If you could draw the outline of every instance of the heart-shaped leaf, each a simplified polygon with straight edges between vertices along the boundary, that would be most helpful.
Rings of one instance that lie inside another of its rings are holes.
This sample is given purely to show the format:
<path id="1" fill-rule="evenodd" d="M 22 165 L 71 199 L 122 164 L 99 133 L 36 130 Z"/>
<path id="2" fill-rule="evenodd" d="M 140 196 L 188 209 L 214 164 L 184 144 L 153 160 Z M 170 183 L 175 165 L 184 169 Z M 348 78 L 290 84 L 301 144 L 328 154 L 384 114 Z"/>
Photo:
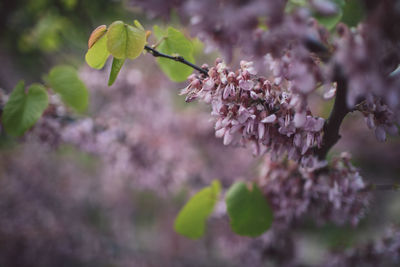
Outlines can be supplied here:
<path id="1" fill-rule="evenodd" d="M 146 40 L 145 31 L 142 29 L 128 25 L 121 21 L 116 21 L 111 24 L 107 32 L 107 46 L 108 50 L 115 58 L 122 59 L 126 58 L 133 59 L 139 56 L 143 50 Z"/>
<path id="2" fill-rule="evenodd" d="M 88 105 L 89 98 L 89 94 L 87 89 L 85 85 L 79 78 L 76 69 L 70 66 L 63 66 L 55 66 L 50 72 L 47 78 L 50 85 L 55 92 L 61 95 L 63 102 L 77 111 L 82 112 L 86 110 Z"/>
<path id="3" fill-rule="evenodd" d="M 258 186 L 255 183 L 251 184 L 250 188 L 243 182 L 237 182 L 231 186 L 226 195 L 227 210 L 231 220 L 230 224 L 234 232 L 240 235 L 255 237 L 260 235 L 267 230 L 271 226 L 273 219 L 272 211 L 269 205 Z"/>
<path id="4" fill-rule="evenodd" d="M 34 84 L 30 86 L 27 92 L 25 92 L 24 82 L 20 81 L 11 94 L 4 108 L 2 116 L 2 122 L 6 132 L 12 136 L 20 136 L 33 126 L 42 115 L 48 104 L 48 95 L 44 87 L 39 84 Z"/>
<path id="5" fill-rule="evenodd" d="M 174 227 L 175 231 L 182 235 L 191 239 L 197 239 L 204 235 L 205 229 L 205 223 L 207 219 L 213 210 L 218 198 L 220 191 L 220 184 L 218 180 L 214 180 L 210 186 L 204 188 L 193 196 L 180 211 L 175 221 Z"/>

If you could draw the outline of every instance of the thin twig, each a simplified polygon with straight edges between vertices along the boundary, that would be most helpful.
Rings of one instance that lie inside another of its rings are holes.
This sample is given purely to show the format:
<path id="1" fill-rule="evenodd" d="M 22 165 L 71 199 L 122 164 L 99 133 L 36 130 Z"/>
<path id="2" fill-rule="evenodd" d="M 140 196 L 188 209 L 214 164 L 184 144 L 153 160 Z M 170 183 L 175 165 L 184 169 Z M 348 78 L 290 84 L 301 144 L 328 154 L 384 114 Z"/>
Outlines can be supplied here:
<path id="1" fill-rule="evenodd" d="M 400 190 L 400 185 L 398 184 L 370 184 L 362 191 L 396 191 Z"/>
<path id="2" fill-rule="evenodd" d="M 162 53 L 151 47 L 146 45 L 144 48 L 151 54 L 155 57 L 161 57 L 173 60 L 181 63 L 191 67 L 192 68 L 198 71 L 206 76 L 208 76 L 208 72 L 207 70 L 195 65 L 192 63 L 186 60 L 181 56 L 173 56 Z"/>

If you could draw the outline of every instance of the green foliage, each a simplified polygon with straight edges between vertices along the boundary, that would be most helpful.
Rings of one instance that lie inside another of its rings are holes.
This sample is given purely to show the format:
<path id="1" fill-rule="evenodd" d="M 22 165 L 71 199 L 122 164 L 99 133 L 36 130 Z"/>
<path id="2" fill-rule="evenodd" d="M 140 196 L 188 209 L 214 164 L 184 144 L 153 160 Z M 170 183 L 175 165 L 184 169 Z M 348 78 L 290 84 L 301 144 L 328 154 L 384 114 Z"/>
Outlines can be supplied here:
<path id="1" fill-rule="evenodd" d="M 157 49 L 159 52 L 164 53 L 170 55 L 178 55 L 184 57 L 188 62 L 195 63 L 193 52 L 193 45 L 191 41 L 184 36 L 181 32 L 177 30 L 172 27 L 168 27 L 167 32 L 163 32 L 158 26 L 154 26 L 154 33 L 160 43 Z M 176 82 L 181 82 L 187 79 L 187 78 L 193 71 L 193 69 L 179 62 L 174 61 L 164 58 L 158 58 L 157 60 L 161 68 L 166 75 L 172 80 Z"/>
<path id="2" fill-rule="evenodd" d="M 128 25 L 121 21 L 116 21 L 111 24 L 108 29 L 105 25 L 101 25 L 94 30 L 91 35 L 88 42 L 89 49 L 85 57 L 87 63 L 90 67 L 101 70 L 110 54 L 114 56 L 108 84 L 110 86 L 114 83 L 122 66 L 127 58 L 134 59 L 140 55 L 144 49 L 146 42 L 146 33 L 142 25 L 136 19 L 134 22 L 134 26 Z"/>
<path id="3" fill-rule="evenodd" d="M 32 29 L 22 34 L 18 43 L 20 49 L 25 52 L 29 51 L 35 48 L 38 48 L 43 51 L 48 52 L 53 52 L 59 49 L 63 41 L 61 37 L 62 31 L 64 29 L 68 26 L 68 21 L 62 17 L 49 13 L 43 16 Z"/>
<path id="4" fill-rule="evenodd" d="M 272 211 L 269 205 L 258 186 L 254 183 L 252 184 L 250 189 L 244 182 L 237 182 L 231 186 L 226 195 L 227 210 L 231 220 L 230 224 L 234 232 L 240 235 L 255 237 L 260 235 L 267 230 L 271 226 L 273 219 Z"/>
<path id="5" fill-rule="evenodd" d="M 109 27 L 107 34 L 108 39 L 107 44 L 108 51 L 116 58 L 121 59 L 127 58 L 134 59 L 140 55 L 144 48 L 146 41 L 146 35 L 144 30 L 139 28 L 128 25 L 121 21 L 114 21 Z"/>
<path id="6" fill-rule="evenodd" d="M 331 0 L 336 6 L 337 10 L 338 10 L 336 14 L 329 16 L 324 16 L 317 14 L 314 15 L 314 16 L 318 21 L 321 24 L 325 26 L 328 30 L 332 30 L 337 24 L 337 23 L 341 21 L 343 14 L 343 10 L 342 10 L 345 5 L 345 1 L 343 0 Z"/>
<path id="7" fill-rule="evenodd" d="M 88 51 L 86 54 L 85 59 L 88 65 L 93 68 L 97 69 L 101 69 L 104 65 L 108 58 L 110 54 L 108 50 L 107 49 L 107 35 L 103 35 L 100 39 L 97 40 L 94 44 Z"/>
<path id="8" fill-rule="evenodd" d="M 191 239 L 197 239 L 204 235 L 205 227 L 205 223 L 207 219 L 213 210 L 218 198 L 220 191 L 220 184 L 218 180 L 214 180 L 211 185 L 203 189 L 194 195 L 186 204 L 181 210 L 177 217 L 175 221 L 174 227 L 176 232 Z"/>
<path id="9" fill-rule="evenodd" d="M 61 95 L 63 102 L 77 111 L 82 112 L 86 110 L 88 105 L 89 98 L 89 94 L 87 89 L 85 85 L 79 78 L 76 69 L 70 66 L 57 66 L 52 69 L 48 75 L 47 80 L 52 88 L 55 92 Z"/>
<path id="10" fill-rule="evenodd" d="M 87 64 L 93 68 L 97 69 L 101 69 L 104 65 L 110 53 L 114 58 L 109 80 L 109 85 L 113 84 L 126 58 L 133 59 L 139 56 L 144 49 L 147 37 L 152 32 L 146 32 L 138 20 L 134 20 L 134 26 L 128 25 L 121 21 L 114 21 L 108 28 L 104 25 L 98 27 L 92 32 L 88 43 L 89 49 L 85 57 Z M 172 56 L 181 56 L 191 63 L 194 63 L 194 48 L 192 42 L 188 39 L 180 32 L 170 26 L 165 33 L 156 25 L 154 29 L 155 34 L 158 39 L 158 45 L 157 50 L 162 53 Z M 168 59 L 158 56 L 157 60 L 164 73 L 172 80 L 178 82 L 186 80 L 193 70 L 192 68 L 179 62 Z"/>
<path id="11" fill-rule="evenodd" d="M 330 30 L 334 29 L 338 22 L 340 22 L 341 19 L 343 14 L 342 10 L 340 9 L 337 14 L 331 16 L 327 16 L 315 15 L 315 17 L 318 21 L 319 23 L 323 25 L 329 30 Z"/>
<path id="12" fill-rule="evenodd" d="M 343 16 L 341 21 L 348 25 L 348 26 L 353 27 L 357 26 L 359 22 L 363 20 L 365 16 L 365 9 L 361 0 L 348 0 L 345 5 L 343 9 Z"/>
<path id="13" fill-rule="evenodd" d="M 119 72 L 123 65 L 125 61 L 125 59 L 121 59 L 113 58 L 113 61 L 111 70 L 108 83 L 108 86 L 111 86 L 115 81 L 119 73 Z"/>
<path id="14" fill-rule="evenodd" d="M 292 12 L 296 9 L 300 7 L 303 7 L 307 5 L 307 1 L 305 0 L 288 0 L 285 7 L 285 11 L 286 13 L 290 13 Z"/>
<path id="15" fill-rule="evenodd" d="M 329 30 L 334 29 L 338 22 L 342 22 L 346 24 L 351 27 L 355 26 L 363 19 L 365 15 L 365 11 L 361 0 L 329 0 L 334 4 L 335 4 L 338 11 L 337 13 L 330 16 L 328 16 L 316 13 L 315 12 L 313 16 L 317 19 L 319 23 L 323 25 Z M 293 12 L 296 8 L 306 7 L 310 8 L 309 2 L 305 0 L 289 0 L 285 8 L 285 12 L 289 13 Z"/>
<path id="16" fill-rule="evenodd" d="M 9 99 L 4 108 L 2 116 L 2 123 L 7 133 L 12 136 L 20 136 L 25 133 L 28 129 L 32 127 L 41 116 L 48 105 L 48 96 L 44 87 L 38 84 L 34 84 L 29 87 L 28 92 L 25 92 L 24 82 L 20 81 L 11 94 Z"/>

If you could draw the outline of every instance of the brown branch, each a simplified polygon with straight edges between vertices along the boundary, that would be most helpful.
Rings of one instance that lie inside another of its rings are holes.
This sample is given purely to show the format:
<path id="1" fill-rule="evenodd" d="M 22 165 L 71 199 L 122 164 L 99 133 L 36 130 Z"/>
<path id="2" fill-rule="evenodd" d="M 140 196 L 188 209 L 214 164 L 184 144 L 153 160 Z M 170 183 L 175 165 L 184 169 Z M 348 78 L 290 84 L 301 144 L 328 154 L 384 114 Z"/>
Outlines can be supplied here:
<path id="1" fill-rule="evenodd" d="M 363 191 L 396 191 L 400 190 L 400 185 L 398 184 L 369 184 L 369 185 L 365 187 Z"/>
<path id="2" fill-rule="evenodd" d="M 153 48 L 149 46 L 145 45 L 144 49 L 148 51 L 149 53 L 155 57 L 161 57 L 173 60 L 179 62 L 188 66 L 198 71 L 206 76 L 208 76 L 208 70 L 207 70 L 195 65 L 192 63 L 186 60 L 181 56 L 173 56 L 162 53 Z"/>
<path id="3" fill-rule="evenodd" d="M 347 93 L 347 81 L 338 65 L 336 65 L 334 71 L 334 79 L 337 83 L 336 98 L 330 115 L 328 119 L 325 123 L 323 129 L 324 133 L 321 147 L 320 147 L 315 150 L 315 154 L 322 160 L 325 159 L 328 152 L 337 142 L 341 137 L 339 133 L 340 126 L 344 118 L 351 110 L 347 107 L 346 101 Z"/>

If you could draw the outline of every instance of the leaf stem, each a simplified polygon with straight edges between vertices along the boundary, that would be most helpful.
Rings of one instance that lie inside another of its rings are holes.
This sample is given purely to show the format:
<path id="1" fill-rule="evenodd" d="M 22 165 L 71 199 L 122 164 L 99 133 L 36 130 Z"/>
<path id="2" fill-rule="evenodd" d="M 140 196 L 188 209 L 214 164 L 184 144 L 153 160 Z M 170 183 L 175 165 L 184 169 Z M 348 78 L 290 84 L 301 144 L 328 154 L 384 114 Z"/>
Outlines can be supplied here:
<path id="1" fill-rule="evenodd" d="M 149 53 L 155 57 L 161 57 L 173 60 L 179 62 L 188 66 L 198 71 L 206 76 L 208 76 L 208 72 L 207 70 L 196 65 L 186 60 L 181 56 L 173 56 L 162 53 L 151 47 L 147 45 L 145 45 L 144 49 L 148 51 Z"/>

